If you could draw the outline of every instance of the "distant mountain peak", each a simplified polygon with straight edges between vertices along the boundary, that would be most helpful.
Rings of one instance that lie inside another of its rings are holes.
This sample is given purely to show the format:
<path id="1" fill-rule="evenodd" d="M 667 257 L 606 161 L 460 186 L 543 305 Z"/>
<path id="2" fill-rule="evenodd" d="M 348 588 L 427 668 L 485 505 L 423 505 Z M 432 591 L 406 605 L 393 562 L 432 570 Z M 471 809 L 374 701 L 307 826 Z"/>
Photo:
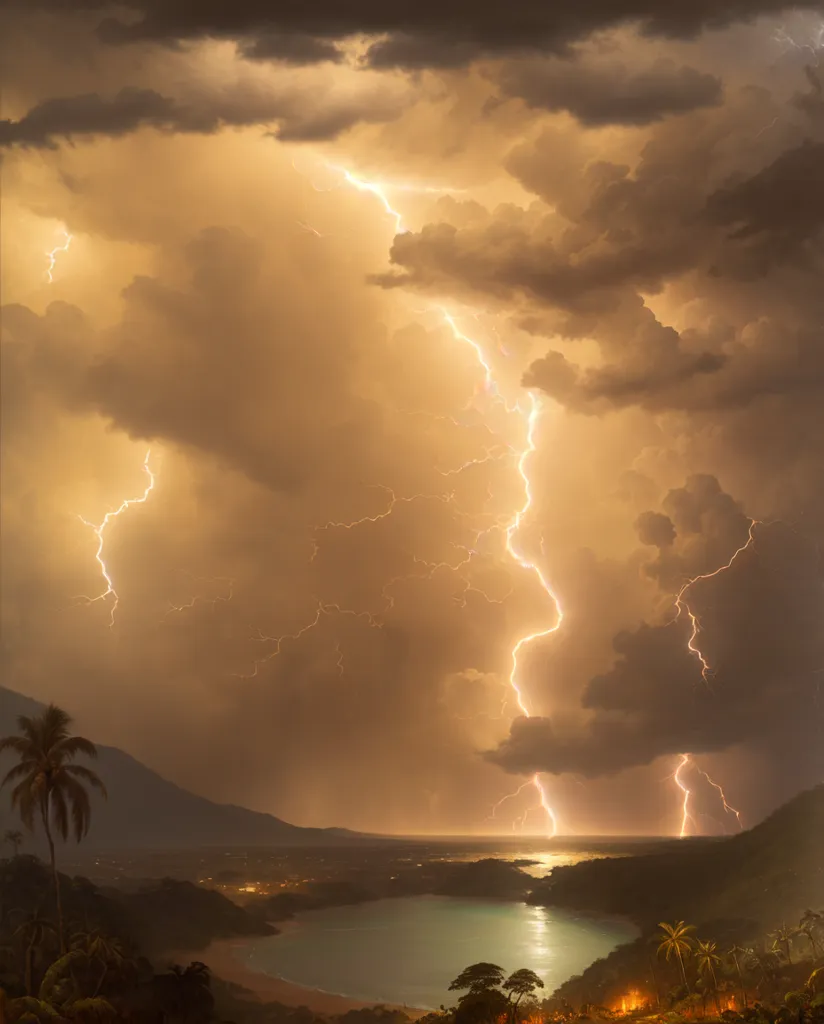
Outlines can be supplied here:
<path id="1" fill-rule="evenodd" d="M 99 759 L 96 769 L 105 783 L 110 797 L 105 801 L 93 794 L 94 810 L 91 829 L 83 845 L 101 849 L 128 848 L 183 848 L 200 846 L 304 846 L 346 843 L 368 838 L 344 829 L 330 828 L 308 828 L 292 825 L 271 815 L 231 804 L 219 804 L 187 791 L 161 776 L 121 749 L 98 744 Z M 0 737 L 17 732 L 17 718 L 21 715 L 31 716 L 39 713 L 45 705 L 0 685 Z M 8 807 L 8 793 L 0 793 L 4 817 Z"/>

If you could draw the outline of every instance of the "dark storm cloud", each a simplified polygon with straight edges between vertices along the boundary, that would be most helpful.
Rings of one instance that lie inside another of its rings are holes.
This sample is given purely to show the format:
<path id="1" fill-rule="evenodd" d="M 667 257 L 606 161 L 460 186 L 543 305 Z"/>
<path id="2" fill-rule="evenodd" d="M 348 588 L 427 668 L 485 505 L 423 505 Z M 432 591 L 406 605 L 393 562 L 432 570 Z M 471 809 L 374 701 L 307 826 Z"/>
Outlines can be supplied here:
<path id="1" fill-rule="evenodd" d="M 643 403 L 649 408 L 672 407 L 678 403 L 672 396 L 698 376 L 717 373 L 727 362 L 723 356 L 709 352 L 691 356 L 672 348 L 669 352 L 653 358 L 654 364 L 639 370 L 613 365 L 581 372 L 560 353 L 554 352 L 533 363 L 523 378 L 524 387 L 539 389 L 568 407 L 592 413 Z"/>
<path id="2" fill-rule="evenodd" d="M 326 62 L 339 63 L 342 59 L 342 53 L 332 42 L 297 33 L 271 33 L 258 36 L 240 44 L 239 49 L 241 56 L 248 60 L 267 61 L 275 61 L 298 66 L 309 64 Z"/>
<path id="3" fill-rule="evenodd" d="M 31 109 L 18 121 L 0 120 L 0 146 L 16 145 L 37 148 L 56 148 L 57 140 L 99 136 L 118 137 L 146 126 L 172 132 L 212 134 L 227 126 L 239 127 L 277 123 L 274 135 L 285 141 L 314 141 L 333 138 L 360 121 L 380 120 L 395 115 L 396 107 L 385 98 L 336 100 L 331 97 L 284 95 L 279 96 L 249 87 L 228 89 L 215 95 L 204 95 L 187 102 L 165 96 L 152 89 L 127 87 L 110 99 L 94 93 L 46 100 Z"/>
<path id="4" fill-rule="evenodd" d="M 150 39 L 163 41 L 203 37 L 236 38 L 272 32 L 295 32 L 319 39 L 338 39 L 361 34 L 387 36 L 370 48 L 366 61 L 374 66 L 456 66 L 485 55 L 522 50 L 563 50 L 571 43 L 600 30 L 628 23 L 638 23 L 645 34 L 669 37 L 693 37 L 705 27 L 719 27 L 788 9 L 785 0 L 681 0 L 663 5 L 655 0 L 624 0 L 620 5 L 603 0 L 573 5 L 540 5 L 521 0 L 502 9 L 464 0 L 409 2 L 387 4 L 372 0 L 357 0 L 342 7 L 335 3 L 294 4 L 281 9 L 261 0 L 248 0 L 227 4 L 214 0 L 194 6 L 181 0 L 138 0 L 129 5 L 141 15 L 138 20 L 126 23 L 109 20 L 103 24 L 103 36 L 112 41 Z M 791 6 L 818 7 L 811 3 Z"/>
<path id="5" fill-rule="evenodd" d="M 636 527 L 641 543 L 662 547 L 670 546 L 674 542 L 676 535 L 675 527 L 668 516 L 659 512 L 648 511 L 641 514 L 636 521 Z"/>
<path id="6" fill-rule="evenodd" d="M 763 738 L 786 723 L 795 722 L 801 743 L 813 743 L 822 725 L 822 710 L 817 701 L 824 661 L 824 573 L 815 547 L 782 525 L 756 527 L 754 546 L 741 554 L 726 572 L 692 585 L 686 597 L 699 625 L 699 645 L 712 670 L 707 682 L 702 681 L 699 661 L 687 646 L 693 628 L 687 615 L 664 626 L 642 625 L 637 631 L 620 633 L 614 640 L 616 663 L 610 671 L 592 679 L 582 698 L 590 717 L 584 726 L 560 729 L 547 719 L 518 720 L 507 740 L 488 757 L 511 772 L 573 772 L 594 777 L 649 763 L 663 755 L 682 752 L 709 753 Z"/>
<path id="7" fill-rule="evenodd" d="M 507 64 L 500 79 L 503 96 L 523 99 L 530 107 L 554 111 L 566 110 L 587 126 L 598 126 L 607 124 L 646 125 L 671 115 L 718 104 L 723 96 L 720 78 L 662 59 L 651 67 L 639 69 L 613 62 L 605 66 L 589 66 L 586 62 L 553 60 L 523 60 Z"/>
<path id="8" fill-rule="evenodd" d="M 757 174 L 717 191 L 707 199 L 707 214 L 713 222 L 734 228 L 732 238 L 746 240 L 759 236 L 764 245 L 769 248 L 773 259 L 777 259 L 787 252 L 792 252 L 821 232 L 824 222 L 824 141 L 817 142 L 807 139 L 799 146 L 783 153 L 772 163 Z"/>

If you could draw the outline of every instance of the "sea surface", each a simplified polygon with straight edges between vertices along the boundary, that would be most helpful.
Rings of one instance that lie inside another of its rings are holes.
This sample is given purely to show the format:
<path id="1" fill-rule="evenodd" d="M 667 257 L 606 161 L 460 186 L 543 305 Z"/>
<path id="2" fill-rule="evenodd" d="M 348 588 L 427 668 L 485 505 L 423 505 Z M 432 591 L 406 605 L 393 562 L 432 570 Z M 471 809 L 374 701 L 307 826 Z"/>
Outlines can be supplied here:
<path id="1" fill-rule="evenodd" d="M 236 954 L 249 968 L 309 988 L 366 1001 L 429 1009 L 454 1003 L 456 994 L 448 992 L 449 983 L 468 965 L 481 961 L 497 963 L 508 972 L 527 966 L 544 980 L 546 994 L 621 944 L 632 940 L 638 933 L 633 924 L 609 918 L 603 920 L 553 908 L 532 907 L 523 903 L 428 896 L 378 900 L 354 906 L 329 908 L 302 914 L 282 934 L 253 941 Z"/>

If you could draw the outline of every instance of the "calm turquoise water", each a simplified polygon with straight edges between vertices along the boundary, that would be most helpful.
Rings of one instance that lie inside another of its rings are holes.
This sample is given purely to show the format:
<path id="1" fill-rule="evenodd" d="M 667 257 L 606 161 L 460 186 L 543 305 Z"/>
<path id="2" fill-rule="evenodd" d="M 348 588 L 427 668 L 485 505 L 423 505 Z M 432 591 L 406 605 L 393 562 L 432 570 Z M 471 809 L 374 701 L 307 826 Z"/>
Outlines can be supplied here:
<path id="1" fill-rule="evenodd" d="M 531 907 L 521 903 L 497 902 L 429 896 L 376 901 L 352 907 L 331 908 L 303 914 L 280 935 L 258 940 L 238 953 L 249 968 L 304 986 L 363 1000 L 431 1009 L 454 1002 L 454 993 L 447 993 L 449 983 L 466 966 L 479 961 L 494 961 L 509 971 L 529 967 L 543 979 L 546 993 L 638 933 L 633 925 L 612 920 L 601 921 L 554 909 Z"/>

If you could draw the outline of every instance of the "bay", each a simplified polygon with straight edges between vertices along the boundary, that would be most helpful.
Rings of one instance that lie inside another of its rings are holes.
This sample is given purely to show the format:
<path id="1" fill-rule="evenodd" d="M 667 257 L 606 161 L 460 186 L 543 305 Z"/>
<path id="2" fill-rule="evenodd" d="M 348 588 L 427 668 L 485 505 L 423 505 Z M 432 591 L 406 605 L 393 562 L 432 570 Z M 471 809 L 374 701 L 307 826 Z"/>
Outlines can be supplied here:
<path id="1" fill-rule="evenodd" d="M 384 900 L 307 912 L 286 927 L 282 934 L 254 941 L 238 953 L 248 968 L 306 987 L 365 1001 L 428 1009 L 454 1004 L 456 995 L 447 988 L 464 967 L 480 961 L 497 963 L 508 972 L 524 967 L 534 970 L 545 983 L 544 995 L 620 945 L 633 939 L 639 933 L 631 923 L 613 919 L 599 919 L 554 908 L 533 907 L 524 903 L 428 896 Z"/>

